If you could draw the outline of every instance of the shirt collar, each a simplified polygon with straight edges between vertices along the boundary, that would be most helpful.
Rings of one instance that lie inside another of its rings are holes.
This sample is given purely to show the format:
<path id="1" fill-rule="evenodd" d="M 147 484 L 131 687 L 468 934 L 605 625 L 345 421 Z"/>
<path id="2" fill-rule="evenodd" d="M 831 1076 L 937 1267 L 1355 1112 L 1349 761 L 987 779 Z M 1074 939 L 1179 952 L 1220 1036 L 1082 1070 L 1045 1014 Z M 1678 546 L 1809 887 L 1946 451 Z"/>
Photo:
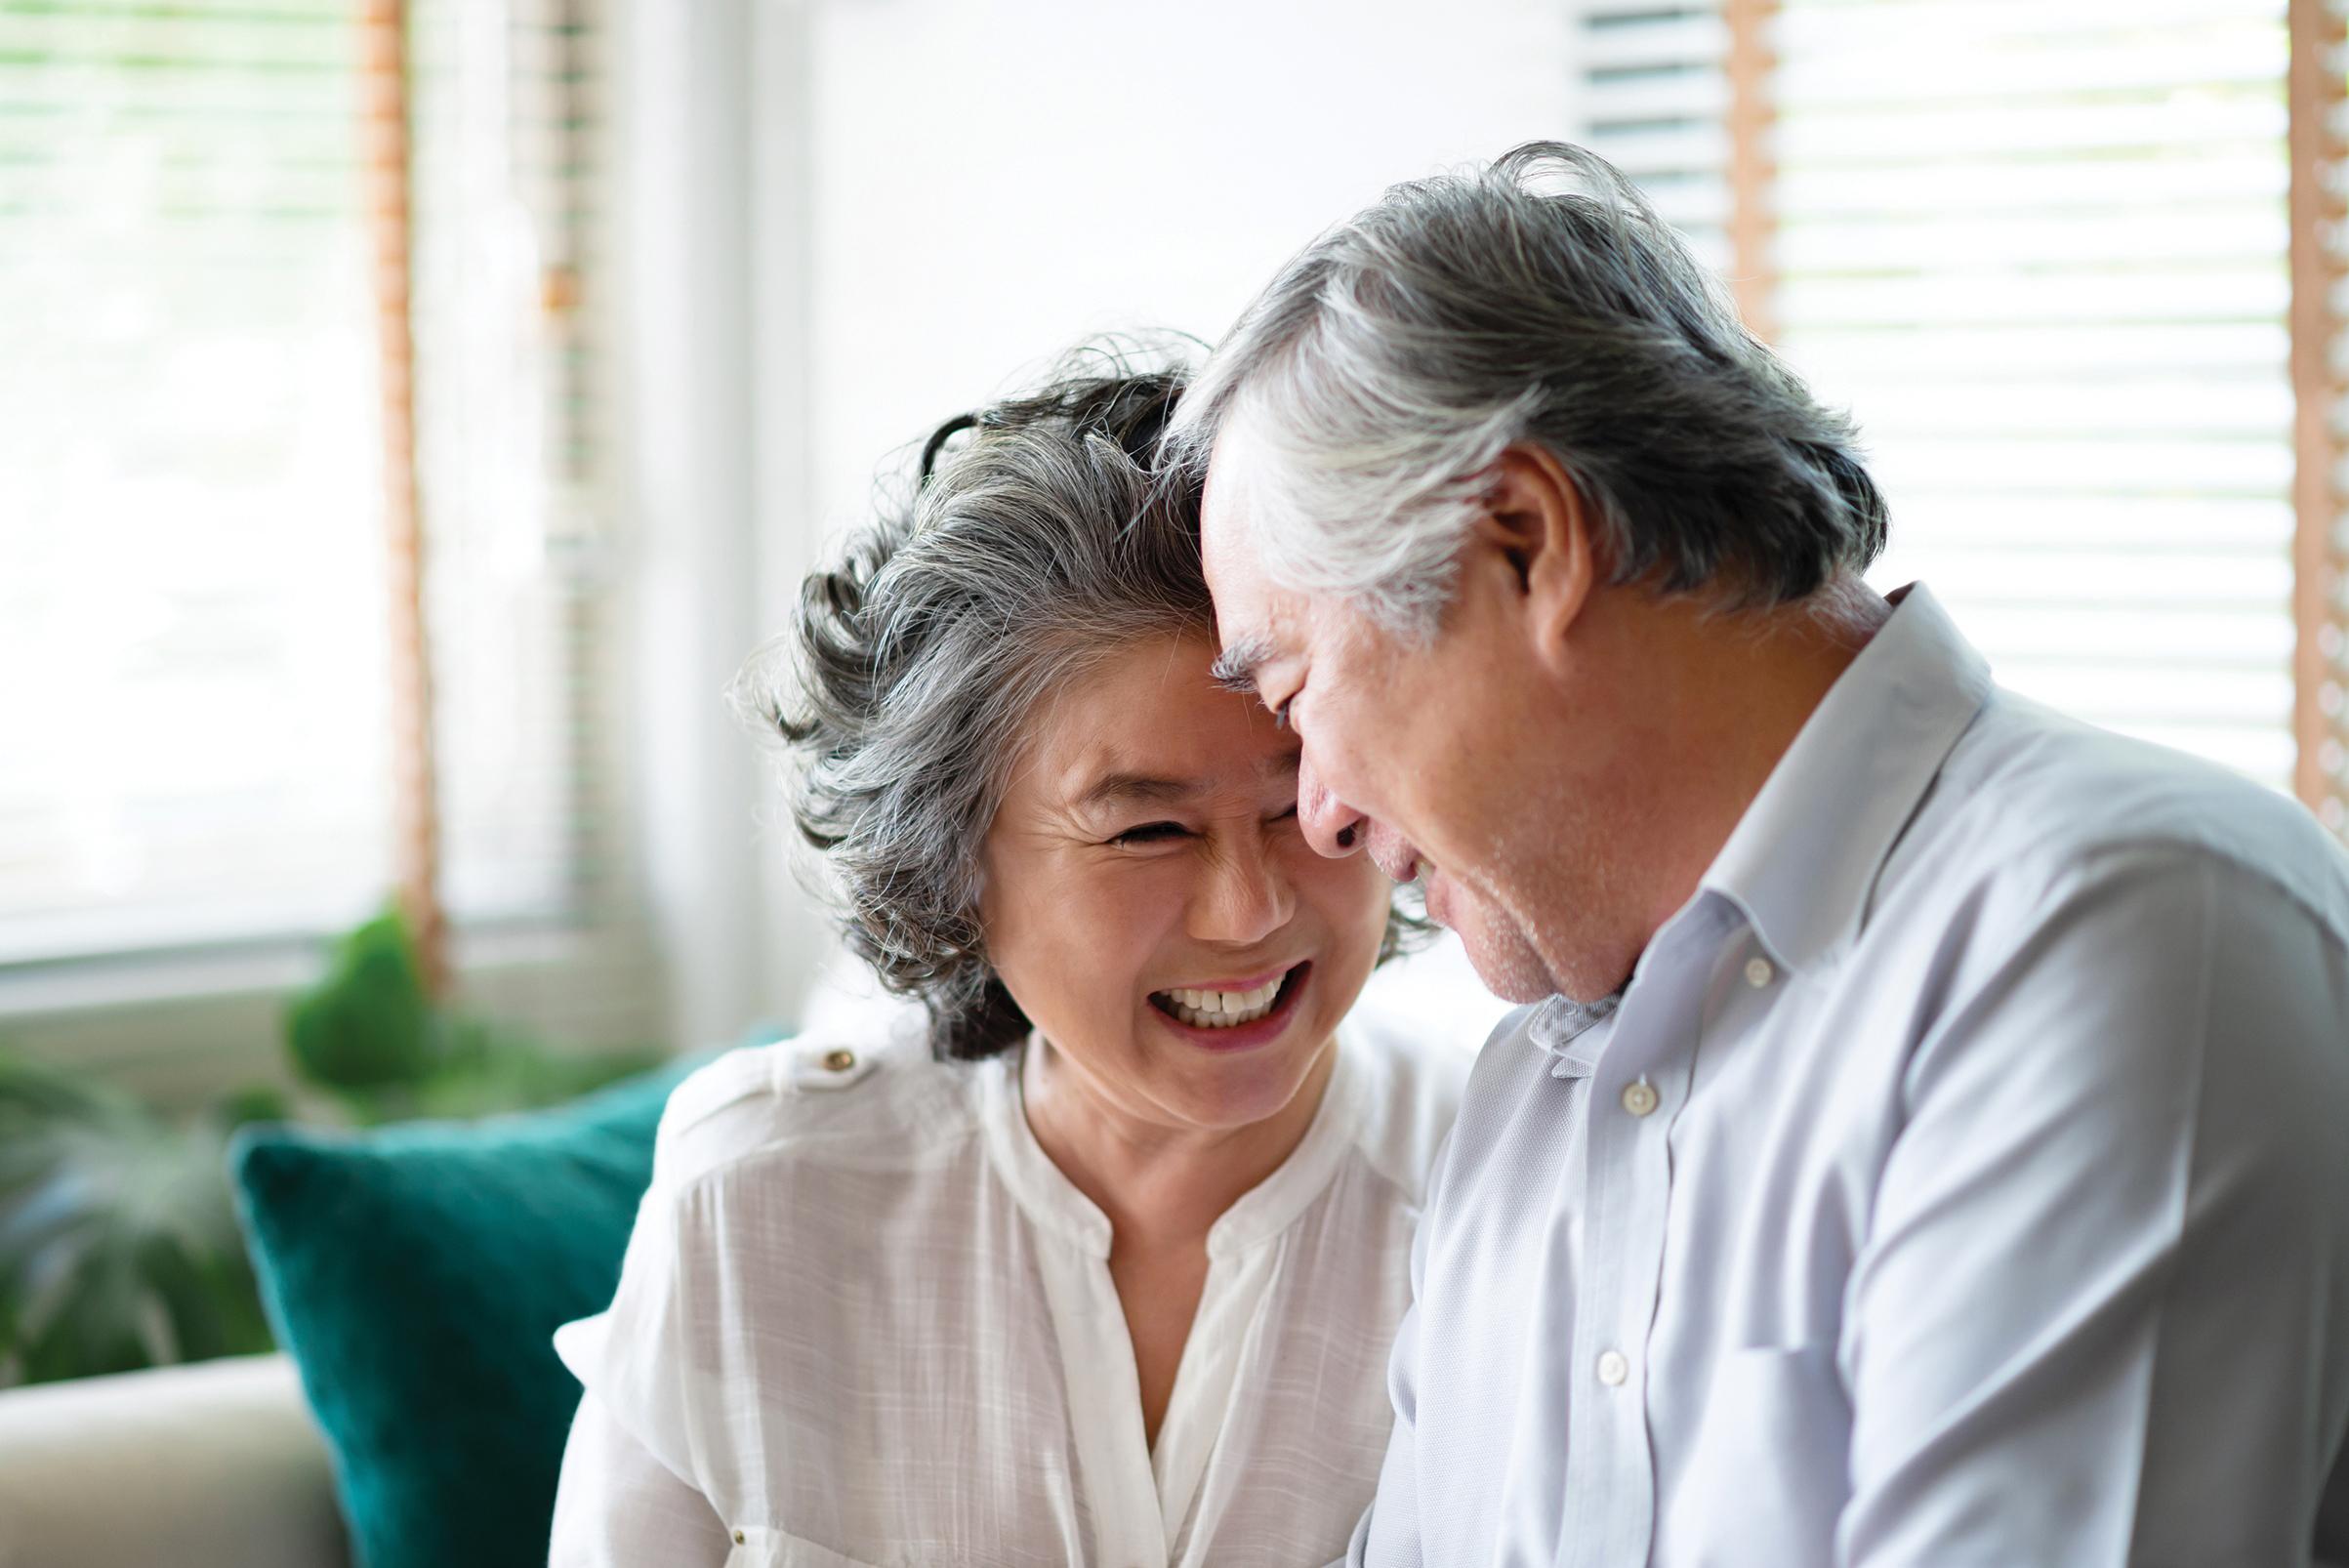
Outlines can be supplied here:
<path id="1" fill-rule="evenodd" d="M 1525 1022 L 1529 1039 L 1542 1050 L 1557 1059 L 1551 1070 L 1553 1077 L 1587 1077 L 1592 1071 L 1610 1031 L 1596 1028 L 1615 1013 L 1621 992 L 1590 1002 L 1581 1002 L 1556 995 L 1536 1007 Z"/>
<path id="2" fill-rule="evenodd" d="M 1893 594 L 1894 612 L 1830 689 L 1740 820 L 1700 886 L 1736 903 L 1781 969 L 1797 970 L 1839 952 L 1855 936 L 1880 868 L 1961 734 L 1971 725 L 1993 689 L 1989 667 L 1922 584 Z"/>

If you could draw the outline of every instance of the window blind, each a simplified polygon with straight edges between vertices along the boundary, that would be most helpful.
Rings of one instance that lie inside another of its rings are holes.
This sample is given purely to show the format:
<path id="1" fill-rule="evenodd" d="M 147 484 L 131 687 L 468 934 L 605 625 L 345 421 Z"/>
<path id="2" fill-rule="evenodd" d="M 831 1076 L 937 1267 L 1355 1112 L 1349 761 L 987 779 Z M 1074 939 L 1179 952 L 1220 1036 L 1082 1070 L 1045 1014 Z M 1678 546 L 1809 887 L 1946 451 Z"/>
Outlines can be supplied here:
<path id="1" fill-rule="evenodd" d="M 457 924 L 560 915 L 596 896 L 606 837 L 600 756 L 609 725 L 596 665 L 603 643 L 604 437 L 594 313 L 603 33 L 591 0 L 410 0 L 419 486 L 428 555 L 427 605 L 439 771 L 442 897 Z"/>
<path id="2" fill-rule="evenodd" d="M 2094 722 L 2208 756 L 2281 789 L 2292 774 L 2292 398 L 2289 378 L 2284 0 L 1784 0 L 1775 24 L 1775 266 L 1780 345 L 1825 398 L 1853 408 L 1894 509 L 1893 542 L 1877 582 L 1927 581 L 2012 687 Z"/>
<path id="3" fill-rule="evenodd" d="M 380 362 L 369 272 L 359 8 L 336 0 L 0 0 L 0 965 L 326 931 L 378 906 L 391 887 L 391 792 Z M 408 39 L 417 447 L 445 902 L 460 925 L 575 917 L 607 887 L 605 588 L 598 573 L 604 451 L 593 291 L 603 44 L 591 0 L 413 0 Z"/>
<path id="4" fill-rule="evenodd" d="M 2292 774 L 2292 395 L 2287 371 L 2284 0 L 1782 0 L 1766 19 L 1769 331 L 1825 401 L 1851 408 L 1894 510 L 1893 547 L 1874 578 L 1884 588 L 1921 577 L 1943 598 L 2008 685 L 2093 722 L 2212 757 L 2281 788 Z M 1584 36 L 1642 39 L 1635 76 L 1594 50 L 1583 82 L 1592 144 L 1625 164 L 1716 264 L 1726 186 L 1703 184 L 1727 153 L 1685 121 L 1727 107 L 1723 6 L 1639 6 L 1588 0 Z M 1642 78 L 1674 83 L 1673 160 L 1620 90 Z M 1686 201 L 1691 187 L 1716 191 L 1710 207 Z"/>
<path id="5" fill-rule="evenodd" d="M 1630 176 L 1710 267 L 1729 270 L 1730 165 L 1728 61 L 1730 34 L 1719 4 L 1666 0 L 1583 0 L 1576 36 L 1580 89 L 1577 117 L 1579 140 Z"/>
<path id="6" fill-rule="evenodd" d="M 215 7 L 0 0 L 0 962 L 204 941 L 341 924 L 381 897 L 387 877 L 384 635 L 376 505 L 380 475 L 364 230 L 358 200 L 354 32 L 348 7 L 319 0 L 250 0 Z"/>

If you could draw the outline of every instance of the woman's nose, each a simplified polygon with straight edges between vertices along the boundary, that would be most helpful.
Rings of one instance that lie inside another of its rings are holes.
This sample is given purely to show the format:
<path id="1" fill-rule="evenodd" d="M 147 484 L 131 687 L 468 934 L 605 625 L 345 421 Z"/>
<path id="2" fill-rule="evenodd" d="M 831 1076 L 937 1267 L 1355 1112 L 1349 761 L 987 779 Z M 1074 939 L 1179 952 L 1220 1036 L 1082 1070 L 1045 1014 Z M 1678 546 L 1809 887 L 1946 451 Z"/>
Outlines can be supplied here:
<path id="1" fill-rule="evenodd" d="M 1252 841 L 1216 855 L 1206 872 L 1207 884 L 1193 900 L 1189 932 L 1197 941 L 1241 945 L 1258 942 L 1284 927 L 1295 914 L 1295 892 L 1278 860 L 1273 844 L 1260 834 Z"/>
<path id="2" fill-rule="evenodd" d="M 1309 760 L 1300 760 L 1298 785 L 1299 824 L 1309 845 L 1319 853 L 1329 858 L 1341 858 L 1362 851 L 1366 837 L 1367 819 L 1327 787 Z"/>

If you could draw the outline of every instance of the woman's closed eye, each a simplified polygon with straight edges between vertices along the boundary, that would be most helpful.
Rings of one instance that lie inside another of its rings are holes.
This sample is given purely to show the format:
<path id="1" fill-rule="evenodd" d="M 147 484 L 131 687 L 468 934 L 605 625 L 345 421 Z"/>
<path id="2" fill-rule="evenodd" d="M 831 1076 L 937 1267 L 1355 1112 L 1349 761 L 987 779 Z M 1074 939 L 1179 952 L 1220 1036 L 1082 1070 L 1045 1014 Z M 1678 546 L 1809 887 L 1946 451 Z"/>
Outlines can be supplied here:
<path id="1" fill-rule="evenodd" d="M 1182 823 L 1164 820 L 1141 824 L 1115 835 L 1105 842 L 1114 846 L 1138 846 L 1195 837 L 1194 830 Z M 1269 814 L 1264 820 L 1269 824 L 1293 823 L 1299 814 L 1295 801 L 1291 800 L 1285 806 Z"/>
<path id="2" fill-rule="evenodd" d="M 1170 821 L 1157 821 L 1139 825 L 1118 834 L 1108 841 L 1111 845 L 1135 846 L 1168 841 L 1188 835 L 1190 830 L 1181 824 Z"/>

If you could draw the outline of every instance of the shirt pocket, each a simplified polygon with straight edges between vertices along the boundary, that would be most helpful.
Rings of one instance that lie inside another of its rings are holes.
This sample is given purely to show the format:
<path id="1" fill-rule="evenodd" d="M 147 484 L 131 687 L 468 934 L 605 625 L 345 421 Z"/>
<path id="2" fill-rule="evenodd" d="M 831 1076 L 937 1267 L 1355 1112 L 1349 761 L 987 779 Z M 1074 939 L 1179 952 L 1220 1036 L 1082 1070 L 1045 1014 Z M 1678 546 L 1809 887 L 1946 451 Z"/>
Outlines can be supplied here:
<path id="1" fill-rule="evenodd" d="M 735 1545 L 725 1560 L 724 1568 L 876 1568 L 864 1561 L 778 1530 L 743 1527 L 733 1530 Z"/>
<path id="2" fill-rule="evenodd" d="M 1686 1469 L 1672 1501 L 1672 1535 L 1686 1550 L 1674 1550 L 1675 1559 L 1702 1564 L 1822 1563 L 1833 1561 L 1835 1527 L 1849 1493 L 1848 1463 L 1851 1413 L 1832 1343 L 1732 1350 L 1720 1361 L 1707 1395 Z"/>

